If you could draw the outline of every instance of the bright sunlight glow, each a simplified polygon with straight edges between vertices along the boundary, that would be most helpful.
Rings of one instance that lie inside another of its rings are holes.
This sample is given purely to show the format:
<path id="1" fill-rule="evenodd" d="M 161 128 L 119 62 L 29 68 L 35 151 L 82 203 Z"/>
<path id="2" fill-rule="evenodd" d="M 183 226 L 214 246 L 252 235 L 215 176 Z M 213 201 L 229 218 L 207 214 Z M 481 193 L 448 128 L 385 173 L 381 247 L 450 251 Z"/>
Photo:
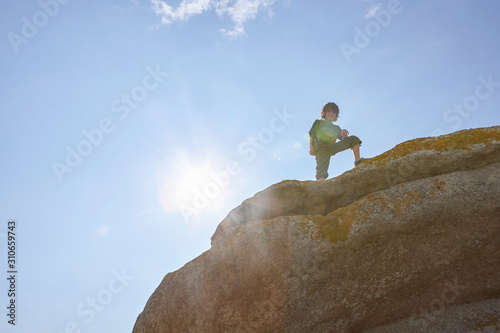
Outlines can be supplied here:
<path id="1" fill-rule="evenodd" d="M 230 192 L 228 188 L 231 178 L 221 172 L 214 166 L 213 157 L 198 161 L 191 160 L 182 153 L 178 153 L 172 160 L 165 164 L 170 166 L 165 168 L 164 172 L 163 181 L 158 194 L 158 198 L 161 205 L 166 212 L 182 214 L 181 215 L 187 224 L 192 224 L 200 217 L 209 213 L 220 211 L 223 207 L 229 196 Z"/>

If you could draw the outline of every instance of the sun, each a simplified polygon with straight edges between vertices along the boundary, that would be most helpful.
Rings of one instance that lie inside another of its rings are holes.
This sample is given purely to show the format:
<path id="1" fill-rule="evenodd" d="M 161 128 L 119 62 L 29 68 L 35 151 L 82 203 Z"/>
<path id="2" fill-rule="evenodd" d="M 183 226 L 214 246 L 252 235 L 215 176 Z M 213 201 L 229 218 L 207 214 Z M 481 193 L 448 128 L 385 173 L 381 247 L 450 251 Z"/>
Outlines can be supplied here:
<path id="1" fill-rule="evenodd" d="M 158 194 L 158 200 L 164 210 L 170 213 L 180 213 L 186 222 L 191 222 L 207 214 L 221 209 L 229 196 L 229 192 L 230 175 L 226 172 L 222 171 L 217 168 L 213 157 L 200 160 L 194 160 L 189 158 L 184 154 L 178 153 L 175 158 L 171 159 L 165 168 L 166 175 L 160 187 Z"/>
<path id="2" fill-rule="evenodd" d="M 167 179 L 163 184 L 160 190 L 160 203 L 162 204 L 163 208 L 170 212 L 177 212 L 182 204 L 186 204 L 190 202 L 196 191 L 208 181 L 208 177 L 211 167 L 211 163 L 208 159 L 201 162 L 192 162 L 183 155 L 175 159 L 175 163 L 172 164 L 167 173 L 168 173 Z"/>

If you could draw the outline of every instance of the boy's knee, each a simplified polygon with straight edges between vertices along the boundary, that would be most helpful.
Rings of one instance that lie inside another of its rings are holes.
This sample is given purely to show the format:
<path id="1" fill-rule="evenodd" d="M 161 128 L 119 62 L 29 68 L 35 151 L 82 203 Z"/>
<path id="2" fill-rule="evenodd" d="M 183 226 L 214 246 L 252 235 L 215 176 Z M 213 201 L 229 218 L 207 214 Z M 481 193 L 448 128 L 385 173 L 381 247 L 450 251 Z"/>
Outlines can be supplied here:
<path id="1" fill-rule="evenodd" d="M 350 140 L 350 144 L 351 148 L 357 145 L 357 144 L 361 145 L 362 141 L 356 136 L 349 136 L 348 139 Z"/>

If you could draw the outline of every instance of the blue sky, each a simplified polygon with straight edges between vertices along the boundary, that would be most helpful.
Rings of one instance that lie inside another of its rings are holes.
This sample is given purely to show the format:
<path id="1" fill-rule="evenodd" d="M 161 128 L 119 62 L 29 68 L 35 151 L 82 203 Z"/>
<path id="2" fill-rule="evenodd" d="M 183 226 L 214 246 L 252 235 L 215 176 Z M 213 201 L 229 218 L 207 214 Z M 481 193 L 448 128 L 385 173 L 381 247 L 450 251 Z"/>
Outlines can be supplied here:
<path id="1" fill-rule="evenodd" d="M 3 332 L 128 332 L 162 278 L 210 248 L 210 236 L 230 210 L 262 189 L 285 179 L 314 180 L 315 159 L 308 155 L 308 131 L 325 103 L 335 101 L 341 108 L 338 125 L 363 139 L 362 156 L 373 157 L 406 140 L 499 124 L 500 86 L 498 0 L 375 1 L 216 0 L 166 1 L 154 0 L 92 1 L 64 0 L 21 1 L 0 3 L 0 142 L 0 240 L 2 272 L 7 275 L 7 223 L 11 218 L 17 221 L 17 326 L 7 324 L 8 286 L 6 279 L 0 280 L 1 328 Z M 331 159 L 330 174 L 333 178 L 354 167 L 352 153 L 344 152 Z"/>

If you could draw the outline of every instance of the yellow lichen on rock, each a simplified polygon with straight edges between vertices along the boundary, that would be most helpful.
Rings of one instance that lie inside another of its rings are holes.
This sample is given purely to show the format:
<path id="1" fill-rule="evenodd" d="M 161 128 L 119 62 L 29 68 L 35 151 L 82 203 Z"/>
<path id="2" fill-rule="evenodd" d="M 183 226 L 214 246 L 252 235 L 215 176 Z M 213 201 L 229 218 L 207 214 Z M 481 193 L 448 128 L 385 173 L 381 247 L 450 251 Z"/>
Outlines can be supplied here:
<path id="1" fill-rule="evenodd" d="M 389 198 L 386 193 L 382 192 L 372 193 L 349 205 L 335 210 L 327 215 L 316 215 L 302 216 L 298 217 L 298 222 L 296 236 L 301 233 L 309 235 L 310 239 L 316 240 L 321 239 L 327 239 L 331 244 L 348 240 L 352 226 L 357 223 L 361 223 L 376 214 L 380 214 L 386 211 L 390 211 L 397 216 L 404 213 L 411 205 L 418 205 L 422 203 L 424 198 L 429 195 L 433 196 L 446 193 L 446 182 L 437 178 L 427 180 L 433 184 L 424 192 L 407 189 L 405 185 L 401 184 L 398 193 L 393 193 Z"/>
<path id="2" fill-rule="evenodd" d="M 493 327 L 495 327 L 495 331 L 496 331 L 500 330 L 500 322 L 499 318 L 489 316 L 480 321 L 475 323 L 475 327 L 470 331 L 473 332 L 485 332 L 485 329 Z"/>
<path id="3" fill-rule="evenodd" d="M 300 218 L 297 227 L 296 237 L 300 234 L 305 234 L 309 236 L 311 240 L 325 239 L 332 243 L 342 242 L 348 239 L 350 230 L 352 226 L 352 222 L 347 219 L 343 219 L 333 213 L 326 216 L 318 215 L 310 216 L 306 218 L 304 217 Z"/>
<path id="4" fill-rule="evenodd" d="M 434 137 L 420 138 L 404 142 L 398 145 L 392 149 L 376 157 L 370 159 L 365 162 L 364 165 L 382 165 L 389 161 L 403 157 L 413 152 L 418 151 L 433 150 L 437 151 L 458 150 L 471 150 L 475 145 L 492 143 L 500 141 L 500 126 L 495 127 L 481 128 L 470 130 L 465 130 L 438 137 Z"/>
<path id="5" fill-rule="evenodd" d="M 445 182 L 442 180 L 435 178 L 433 180 L 435 189 L 441 192 L 447 192 L 447 190 L 445 188 L 446 182 Z M 430 193 L 431 195 L 435 193 L 435 192 L 433 189 Z"/>

